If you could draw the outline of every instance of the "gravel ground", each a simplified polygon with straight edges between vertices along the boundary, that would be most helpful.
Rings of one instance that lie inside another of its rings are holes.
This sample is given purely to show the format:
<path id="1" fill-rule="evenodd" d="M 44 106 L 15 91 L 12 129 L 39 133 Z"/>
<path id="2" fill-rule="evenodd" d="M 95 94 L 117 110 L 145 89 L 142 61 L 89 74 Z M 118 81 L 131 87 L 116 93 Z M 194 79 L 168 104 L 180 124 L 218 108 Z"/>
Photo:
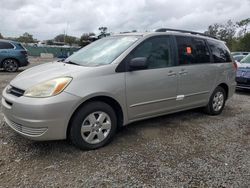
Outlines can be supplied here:
<path id="1" fill-rule="evenodd" d="M 208 116 L 197 110 L 193 110 L 134 123 L 123 128 L 117 135 L 112 143 L 105 147 L 94 151 L 80 151 L 66 141 L 42 142 L 34 142 L 19 136 L 3 123 L 3 116 L 0 110 L 0 187 L 123 187 L 250 187 L 250 92 L 238 92 L 227 103 L 222 115 L 214 117 Z M 15 77 L 16 73 L 7 73 L 0 71 L 0 93 L 10 80 Z M 41 59 L 31 59 L 31 66 L 41 63 Z"/>

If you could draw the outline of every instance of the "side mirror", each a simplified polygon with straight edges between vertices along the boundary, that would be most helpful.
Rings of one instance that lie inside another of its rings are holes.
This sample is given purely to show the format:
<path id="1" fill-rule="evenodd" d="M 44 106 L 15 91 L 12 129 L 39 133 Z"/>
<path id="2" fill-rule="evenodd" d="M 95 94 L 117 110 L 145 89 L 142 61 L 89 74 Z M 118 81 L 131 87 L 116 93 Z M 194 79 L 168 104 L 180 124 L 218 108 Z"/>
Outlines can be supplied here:
<path id="1" fill-rule="evenodd" d="M 147 58 L 145 57 L 136 57 L 138 58 L 134 58 L 130 60 L 129 65 L 129 70 L 131 71 L 135 70 L 139 70 L 146 69 L 148 66 Z"/>

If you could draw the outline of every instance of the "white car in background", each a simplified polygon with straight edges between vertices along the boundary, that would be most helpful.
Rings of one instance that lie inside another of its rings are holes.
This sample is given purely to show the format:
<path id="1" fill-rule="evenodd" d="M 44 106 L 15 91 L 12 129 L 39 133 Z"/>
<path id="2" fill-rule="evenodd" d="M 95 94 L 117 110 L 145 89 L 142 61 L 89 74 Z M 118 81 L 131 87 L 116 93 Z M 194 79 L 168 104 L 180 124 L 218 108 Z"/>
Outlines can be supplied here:
<path id="1" fill-rule="evenodd" d="M 245 59 L 246 55 L 237 55 L 233 56 L 234 61 L 236 62 L 238 67 L 242 64 L 240 62 L 244 57 Z"/>
<path id="2" fill-rule="evenodd" d="M 233 56 L 240 55 L 245 55 L 246 56 L 250 54 L 250 52 L 247 52 L 240 51 L 236 52 L 231 52 L 232 57 Z"/>

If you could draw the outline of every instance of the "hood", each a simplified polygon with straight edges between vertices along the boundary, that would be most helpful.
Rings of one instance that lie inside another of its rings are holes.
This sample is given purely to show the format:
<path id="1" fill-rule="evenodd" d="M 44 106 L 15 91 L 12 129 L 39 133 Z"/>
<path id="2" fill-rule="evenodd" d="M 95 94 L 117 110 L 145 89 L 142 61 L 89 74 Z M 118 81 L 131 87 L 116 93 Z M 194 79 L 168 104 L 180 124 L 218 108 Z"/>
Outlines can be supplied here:
<path id="1" fill-rule="evenodd" d="M 87 71 L 94 68 L 90 67 L 85 67 L 76 65 L 61 63 L 63 62 L 51 62 L 53 63 L 48 63 L 33 67 L 21 73 L 10 82 L 10 85 L 25 90 L 29 88 L 30 87 L 42 82 L 50 80 L 54 78 L 66 76 L 70 76 L 73 77 L 73 75 L 79 72 L 89 72 Z"/>

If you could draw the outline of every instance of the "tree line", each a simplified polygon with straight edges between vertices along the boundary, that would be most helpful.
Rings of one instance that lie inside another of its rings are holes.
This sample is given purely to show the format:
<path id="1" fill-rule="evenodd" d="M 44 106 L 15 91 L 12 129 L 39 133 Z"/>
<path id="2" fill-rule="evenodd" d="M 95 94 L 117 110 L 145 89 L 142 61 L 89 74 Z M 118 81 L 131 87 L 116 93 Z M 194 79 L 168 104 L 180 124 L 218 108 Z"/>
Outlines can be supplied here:
<path id="1" fill-rule="evenodd" d="M 211 36 L 215 37 L 226 42 L 227 45 L 231 51 L 250 51 L 250 33 L 247 29 L 250 24 L 250 18 L 242 20 L 238 22 L 234 22 L 231 20 L 229 20 L 225 23 L 216 23 L 209 25 L 207 29 L 204 33 Z M 76 44 L 80 46 L 84 46 L 88 44 L 97 39 L 110 35 L 107 27 L 103 26 L 99 28 L 99 35 L 92 32 L 88 33 L 83 33 L 80 38 L 73 36 L 62 34 L 57 35 L 54 39 L 48 40 L 46 44 L 51 45 L 55 42 L 59 42 L 70 45 Z M 34 43 L 39 42 L 32 37 L 34 36 L 26 32 L 22 35 L 17 38 L 6 38 L 9 39 L 14 40 L 25 43 Z M 4 38 L 0 32 L 0 39 Z M 131 31 L 136 33 L 136 30 Z M 127 32 L 122 32 L 125 33 Z"/>
<path id="2" fill-rule="evenodd" d="M 52 39 L 47 40 L 46 42 L 48 45 L 52 45 L 55 43 L 59 44 L 57 43 L 67 44 L 71 46 L 72 45 L 76 44 L 80 46 L 84 46 L 88 44 L 97 39 L 110 35 L 110 33 L 108 33 L 108 28 L 103 26 L 101 27 L 99 27 L 99 33 L 97 36 L 96 34 L 92 32 L 88 33 L 83 33 L 80 38 L 74 37 L 76 36 L 72 36 L 65 34 L 60 34 L 56 36 Z M 2 34 L 0 32 L 0 39 L 7 39 L 16 41 L 24 43 L 36 43 L 39 41 L 33 37 L 33 35 L 26 32 L 24 34 L 16 38 L 10 37 L 4 38 Z"/>
<path id="3" fill-rule="evenodd" d="M 216 23 L 208 26 L 208 29 L 204 33 L 211 36 L 215 37 L 226 42 L 227 45 L 231 51 L 250 51 L 250 34 L 247 30 L 249 25 L 250 25 L 250 18 L 248 18 L 242 20 L 238 22 L 233 22 L 232 20 L 228 20 L 227 22 L 222 24 Z"/>

